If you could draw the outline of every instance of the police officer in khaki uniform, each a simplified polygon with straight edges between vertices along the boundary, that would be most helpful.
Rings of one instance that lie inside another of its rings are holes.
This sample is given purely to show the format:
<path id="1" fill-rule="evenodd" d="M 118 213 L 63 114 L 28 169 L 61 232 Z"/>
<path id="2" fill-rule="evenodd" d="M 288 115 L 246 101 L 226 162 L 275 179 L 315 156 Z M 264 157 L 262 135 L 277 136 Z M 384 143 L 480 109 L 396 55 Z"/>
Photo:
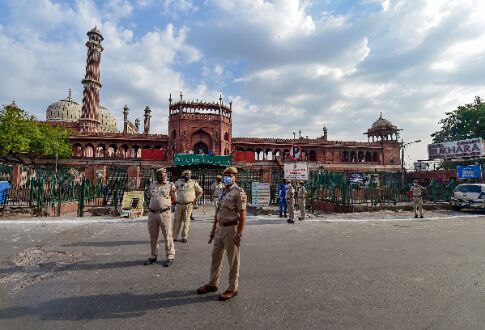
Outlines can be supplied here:
<path id="1" fill-rule="evenodd" d="M 419 213 L 420 218 L 424 218 L 423 211 L 423 203 L 422 194 L 423 192 L 426 188 L 420 185 L 417 180 L 414 180 L 411 190 L 413 195 L 413 202 L 415 218 L 417 218 Z"/>
<path id="2" fill-rule="evenodd" d="M 202 195 L 203 191 L 197 181 L 191 179 L 191 170 L 183 170 L 181 178 L 175 182 L 176 192 L 175 224 L 174 225 L 174 240 L 176 241 L 179 235 L 181 228 L 182 230 L 182 238 L 181 242 L 186 243 L 188 239 L 188 237 L 190 222 L 193 206 L 197 200 Z"/>
<path id="3" fill-rule="evenodd" d="M 244 190 L 236 185 L 236 179 L 237 169 L 234 167 L 227 167 L 223 173 L 223 182 L 225 186 L 219 198 L 220 205 L 216 213 L 209 243 L 214 240 L 212 255 L 212 260 L 209 283 L 198 288 L 196 293 L 203 294 L 211 292 L 216 292 L 218 288 L 223 259 L 225 252 L 227 252 L 230 270 L 229 275 L 229 288 L 223 293 L 219 295 L 219 300 L 224 301 L 235 297 L 238 293 L 238 284 L 240 261 L 240 244 L 246 219 L 246 206 L 247 198 Z"/>
<path id="4" fill-rule="evenodd" d="M 294 217 L 295 197 L 295 190 L 290 180 L 286 180 L 286 182 L 288 186 L 288 190 L 286 194 L 288 209 L 289 217 L 287 221 L 289 223 L 294 223 Z"/>
<path id="5" fill-rule="evenodd" d="M 149 204 L 148 229 L 151 242 L 151 256 L 146 260 L 144 264 L 149 265 L 157 262 L 159 234 L 161 230 L 165 241 L 166 262 L 164 266 L 169 267 L 173 263 L 175 252 L 172 234 L 172 219 L 171 204 L 175 202 L 175 185 L 171 182 L 167 181 L 167 173 L 165 168 L 161 168 L 156 171 L 156 180 L 149 187 L 150 200 Z"/>
<path id="6" fill-rule="evenodd" d="M 300 211 L 300 215 L 299 219 L 300 221 L 305 220 L 306 214 L 306 196 L 307 192 L 304 186 L 304 181 L 299 181 L 299 185 L 297 189 L 297 193 L 298 203 Z"/>
<path id="7" fill-rule="evenodd" d="M 217 175 L 216 180 L 212 185 L 211 188 L 211 195 L 213 204 L 217 211 L 219 197 L 221 193 L 224 188 L 224 184 L 222 182 L 222 177 L 221 175 Z"/>

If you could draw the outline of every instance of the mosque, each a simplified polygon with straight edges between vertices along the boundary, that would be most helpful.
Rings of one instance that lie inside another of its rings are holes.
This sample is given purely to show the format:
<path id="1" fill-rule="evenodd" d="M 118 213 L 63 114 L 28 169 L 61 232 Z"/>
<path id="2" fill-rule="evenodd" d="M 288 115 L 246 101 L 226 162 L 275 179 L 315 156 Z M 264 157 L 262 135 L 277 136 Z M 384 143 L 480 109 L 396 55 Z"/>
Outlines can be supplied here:
<path id="1" fill-rule="evenodd" d="M 118 124 L 114 115 L 100 103 L 100 68 L 103 37 L 97 26 L 88 32 L 86 70 L 83 85 L 83 102 L 74 101 L 70 91 L 66 97 L 49 105 L 46 111 L 46 122 L 53 126 L 62 126 L 72 129 L 71 141 L 73 153 L 71 158 L 63 161 L 69 164 L 83 164 L 94 162 L 98 164 L 118 164 L 161 165 L 172 166 L 175 155 L 184 154 L 194 154 L 232 156 L 232 162 L 239 166 L 268 168 L 281 168 L 282 163 L 289 160 L 289 152 L 293 145 L 298 145 L 302 151 L 301 161 L 307 161 L 312 168 L 323 168 L 330 171 L 357 171 L 362 172 L 381 171 L 396 172 L 401 170 L 399 133 L 400 129 L 389 121 L 380 116 L 364 133 L 367 137 L 367 141 L 343 141 L 329 139 L 327 127 L 323 127 L 321 136 L 311 138 L 299 136 L 292 139 L 272 137 L 267 138 L 245 137 L 232 137 L 232 102 L 225 103 L 221 97 L 215 101 L 186 100 L 181 92 L 176 101 L 169 96 L 169 106 L 167 110 L 168 122 L 167 134 L 150 131 L 151 109 L 147 106 L 144 111 L 143 128 L 138 119 L 133 122 L 129 120 L 129 109 L 126 104 L 123 109 L 123 129 L 118 132 Z"/>

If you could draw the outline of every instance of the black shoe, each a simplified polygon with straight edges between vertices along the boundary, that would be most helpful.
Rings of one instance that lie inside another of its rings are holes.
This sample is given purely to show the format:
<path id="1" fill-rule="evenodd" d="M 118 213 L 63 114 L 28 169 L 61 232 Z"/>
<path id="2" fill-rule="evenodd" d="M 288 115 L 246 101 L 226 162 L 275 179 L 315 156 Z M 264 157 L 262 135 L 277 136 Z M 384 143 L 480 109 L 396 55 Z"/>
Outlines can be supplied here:
<path id="1" fill-rule="evenodd" d="M 421 214 L 420 218 L 424 218 L 423 214 L 422 216 Z"/>
<path id="2" fill-rule="evenodd" d="M 157 260 L 157 258 L 148 258 L 144 263 L 144 265 L 149 265 L 155 263 Z"/>
<path id="3" fill-rule="evenodd" d="M 413 217 L 418 218 L 418 215 L 417 214 Z"/>
<path id="4" fill-rule="evenodd" d="M 280 213 L 279 216 L 281 219 L 283 217 L 282 213 Z"/>
<path id="5" fill-rule="evenodd" d="M 287 216 L 286 212 L 284 215 L 285 219 Z"/>
<path id="6" fill-rule="evenodd" d="M 167 259 L 165 262 L 164 266 L 167 267 L 168 267 L 172 265 L 174 260 L 172 259 Z"/>
<path id="7" fill-rule="evenodd" d="M 287 222 L 291 224 L 295 223 L 294 220 L 290 219 L 288 219 Z"/>
<path id="8" fill-rule="evenodd" d="M 178 240 L 177 239 L 173 239 L 174 242 L 178 242 Z"/>
<path id="9" fill-rule="evenodd" d="M 182 239 L 181 242 L 183 243 L 187 243 L 188 240 L 186 239 Z"/>
<path id="10" fill-rule="evenodd" d="M 300 217 L 299 216 L 298 220 L 301 221 L 304 219 Z"/>
<path id="11" fill-rule="evenodd" d="M 190 219 L 190 220 L 194 220 L 194 218 L 191 214 Z"/>

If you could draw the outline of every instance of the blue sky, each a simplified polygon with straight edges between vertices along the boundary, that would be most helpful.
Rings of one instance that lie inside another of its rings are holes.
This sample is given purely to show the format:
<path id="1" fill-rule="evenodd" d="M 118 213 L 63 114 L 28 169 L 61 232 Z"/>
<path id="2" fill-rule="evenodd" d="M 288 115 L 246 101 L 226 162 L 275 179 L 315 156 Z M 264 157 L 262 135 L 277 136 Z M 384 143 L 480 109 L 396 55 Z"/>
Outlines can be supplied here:
<path id="1" fill-rule="evenodd" d="M 303 135 L 320 136 L 324 125 L 329 129 L 328 139 L 366 141 L 363 133 L 379 117 L 379 113 L 402 129 L 402 137 L 406 142 L 418 139 L 424 141 L 409 148 L 406 162 L 427 157 L 426 146 L 444 114 L 459 105 L 472 102 L 475 95 L 485 97 L 485 77 L 482 73 L 485 66 L 485 3 L 479 0 L 423 1 L 376 0 L 308 1 L 274 0 L 98 0 L 0 0 L 0 73 L 3 78 L 0 84 L 0 105 L 13 101 L 43 120 L 48 105 L 66 96 L 70 87 L 76 100 L 81 102 L 86 55 L 86 32 L 97 24 L 105 39 L 101 65 L 101 101 L 121 122 L 123 104 L 129 104 L 131 120 L 141 116 L 146 104 L 152 108 L 154 130 L 166 134 L 168 96 L 182 93 L 189 99 L 215 100 L 222 94 L 226 102 L 233 101 L 234 116 L 233 125 L 234 136 L 292 137 L 292 132 L 301 129 Z"/>

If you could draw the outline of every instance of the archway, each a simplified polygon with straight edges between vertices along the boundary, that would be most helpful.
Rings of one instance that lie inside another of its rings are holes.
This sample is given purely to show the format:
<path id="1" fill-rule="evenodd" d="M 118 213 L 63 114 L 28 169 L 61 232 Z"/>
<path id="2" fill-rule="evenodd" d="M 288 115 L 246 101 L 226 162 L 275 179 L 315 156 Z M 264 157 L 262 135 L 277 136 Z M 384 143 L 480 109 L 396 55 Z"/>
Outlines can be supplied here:
<path id="1" fill-rule="evenodd" d="M 194 148 L 193 150 L 195 154 L 199 154 L 202 152 L 205 154 L 209 154 L 210 151 L 213 151 L 212 146 L 213 146 L 212 139 L 211 135 L 203 130 L 202 129 L 198 129 L 198 130 L 191 134 L 191 145 L 195 147 Z"/>
<path id="2" fill-rule="evenodd" d="M 316 151 L 312 149 L 312 150 L 309 151 L 308 160 L 313 162 L 317 160 L 316 153 Z"/>
<path id="3" fill-rule="evenodd" d="M 95 157 L 94 156 L 94 147 L 90 144 L 89 144 L 85 146 L 84 151 L 84 157 L 89 158 Z"/>
<path id="4" fill-rule="evenodd" d="M 73 147 L 73 156 L 76 157 L 82 157 L 83 155 L 83 149 L 81 145 L 79 144 L 75 144 Z"/>
<path id="5" fill-rule="evenodd" d="M 194 150 L 193 148 L 194 154 L 208 154 L 209 150 L 208 146 L 204 142 L 200 141 L 194 145 Z"/>

